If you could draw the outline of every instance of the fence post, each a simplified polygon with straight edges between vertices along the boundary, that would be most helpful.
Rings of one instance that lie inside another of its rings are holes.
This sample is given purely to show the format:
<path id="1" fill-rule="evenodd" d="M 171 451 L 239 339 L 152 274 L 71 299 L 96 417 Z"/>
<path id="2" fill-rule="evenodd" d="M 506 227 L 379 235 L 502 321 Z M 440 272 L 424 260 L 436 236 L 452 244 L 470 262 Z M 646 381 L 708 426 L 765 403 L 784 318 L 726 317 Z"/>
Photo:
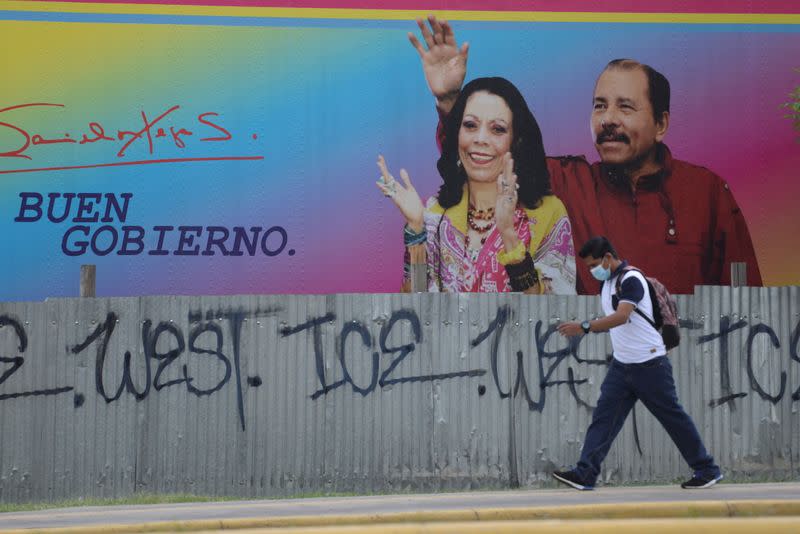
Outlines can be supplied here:
<path id="1" fill-rule="evenodd" d="M 85 265 L 81 265 L 80 270 L 80 297 L 96 297 L 96 266 L 91 264 L 87 264 Z"/>
<path id="2" fill-rule="evenodd" d="M 746 271 L 747 265 L 745 262 L 731 262 L 731 287 L 741 287 L 747 285 L 747 275 Z"/>
<path id="3" fill-rule="evenodd" d="M 426 244 L 410 245 L 409 247 L 411 292 L 415 293 L 427 291 L 427 269 Z"/>

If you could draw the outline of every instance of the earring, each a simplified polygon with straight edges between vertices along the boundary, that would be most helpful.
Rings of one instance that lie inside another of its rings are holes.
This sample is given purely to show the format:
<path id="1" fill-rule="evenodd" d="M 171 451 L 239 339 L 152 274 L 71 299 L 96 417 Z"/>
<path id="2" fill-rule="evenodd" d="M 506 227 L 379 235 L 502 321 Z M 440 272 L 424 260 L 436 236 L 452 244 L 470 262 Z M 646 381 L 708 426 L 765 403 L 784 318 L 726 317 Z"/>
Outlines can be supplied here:
<path id="1" fill-rule="evenodd" d="M 461 168 L 462 167 L 462 163 L 460 159 L 461 158 L 457 158 L 456 164 L 457 168 Z"/>

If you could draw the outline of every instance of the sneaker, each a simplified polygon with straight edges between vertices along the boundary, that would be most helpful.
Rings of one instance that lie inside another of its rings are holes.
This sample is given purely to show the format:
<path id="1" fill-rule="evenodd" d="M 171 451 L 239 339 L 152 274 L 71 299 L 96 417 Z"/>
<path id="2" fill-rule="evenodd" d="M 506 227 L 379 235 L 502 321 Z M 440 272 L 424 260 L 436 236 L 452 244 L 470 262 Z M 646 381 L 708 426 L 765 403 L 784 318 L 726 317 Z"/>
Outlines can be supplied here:
<path id="1" fill-rule="evenodd" d="M 695 474 L 691 479 L 681 484 L 681 487 L 685 489 L 702 489 L 709 488 L 715 484 L 723 478 L 723 474 L 718 474 L 715 476 L 701 475 Z"/>
<path id="2" fill-rule="evenodd" d="M 595 489 L 593 485 L 586 483 L 583 479 L 582 480 L 574 470 L 569 471 L 555 471 L 551 474 L 555 479 L 576 489 L 584 491 Z"/>

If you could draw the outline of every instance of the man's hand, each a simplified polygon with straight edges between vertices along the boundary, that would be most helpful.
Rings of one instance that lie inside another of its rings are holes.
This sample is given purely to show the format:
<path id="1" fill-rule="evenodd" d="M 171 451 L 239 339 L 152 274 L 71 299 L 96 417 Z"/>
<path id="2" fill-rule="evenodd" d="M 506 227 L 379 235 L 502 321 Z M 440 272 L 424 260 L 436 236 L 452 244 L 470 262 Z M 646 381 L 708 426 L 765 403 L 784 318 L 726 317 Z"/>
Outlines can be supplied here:
<path id="1" fill-rule="evenodd" d="M 452 28 L 447 21 L 439 21 L 432 14 L 428 18 L 429 29 L 423 19 L 416 19 L 426 45 L 422 44 L 412 32 L 407 33 L 409 40 L 419 54 L 428 86 L 437 100 L 437 107 L 445 113 L 449 113 L 458 96 L 466 74 L 466 67 L 469 44 L 464 42 L 459 49 Z"/>
<path id="2" fill-rule="evenodd" d="M 584 334 L 583 328 L 579 322 L 566 322 L 560 324 L 557 328 L 559 333 L 563 336 L 568 337 L 572 337 Z"/>

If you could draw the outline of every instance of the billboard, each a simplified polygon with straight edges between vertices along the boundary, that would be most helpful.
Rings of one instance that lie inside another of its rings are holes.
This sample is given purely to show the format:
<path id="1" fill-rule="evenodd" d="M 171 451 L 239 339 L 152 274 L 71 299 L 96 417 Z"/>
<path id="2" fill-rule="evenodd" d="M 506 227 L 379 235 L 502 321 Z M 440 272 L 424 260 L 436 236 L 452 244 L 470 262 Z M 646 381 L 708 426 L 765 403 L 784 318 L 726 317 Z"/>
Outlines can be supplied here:
<path id="1" fill-rule="evenodd" d="M 406 168 L 423 199 L 435 195 L 441 182 L 435 133 L 439 118 L 408 31 L 418 31 L 413 19 L 433 13 L 451 22 L 459 42 L 470 42 L 467 79 L 500 75 L 518 86 L 540 125 L 548 156 L 585 155 L 589 163 L 598 160 L 589 125 L 595 81 L 610 59 L 631 57 L 659 69 L 672 85 L 670 125 L 665 141 L 674 157 L 708 169 L 723 179 L 746 220 L 764 285 L 800 285 L 800 250 L 795 245 L 800 224 L 796 201 L 800 193 L 800 136 L 790 115 L 800 83 L 800 6 L 788 0 L 757 5 L 743 1 L 688 3 L 664 0 L 641 5 L 626 1 L 586 2 L 391 2 L 376 10 L 360 0 L 337 2 L 68 2 L 11 1 L 0 4 L 3 84 L 0 93 L 0 229 L 4 253 L 0 301 L 30 300 L 77 295 L 79 265 L 96 264 L 98 296 L 398 292 L 403 278 L 403 217 L 375 187 L 378 155 L 383 155 L 392 169 Z M 668 264 L 671 258 L 638 258 L 634 247 L 620 249 L 635 261 Z"/>

